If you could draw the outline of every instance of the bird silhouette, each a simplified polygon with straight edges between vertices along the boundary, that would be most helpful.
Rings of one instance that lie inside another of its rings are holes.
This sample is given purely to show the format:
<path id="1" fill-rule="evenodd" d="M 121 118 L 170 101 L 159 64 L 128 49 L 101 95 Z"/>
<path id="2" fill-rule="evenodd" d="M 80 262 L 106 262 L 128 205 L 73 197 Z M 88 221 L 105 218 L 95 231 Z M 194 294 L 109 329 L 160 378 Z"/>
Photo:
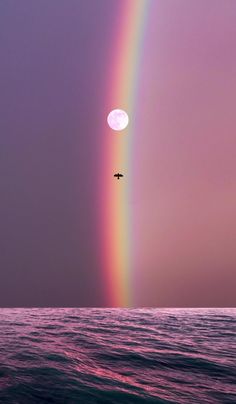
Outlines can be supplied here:
<path id="1" fill-rule="evenodd" d="M 116 177 L 119 181 L 120 177 L 123 177 L 123 174 L 117 173 L 113 175 L 115 176 L 113 177 Z"/>

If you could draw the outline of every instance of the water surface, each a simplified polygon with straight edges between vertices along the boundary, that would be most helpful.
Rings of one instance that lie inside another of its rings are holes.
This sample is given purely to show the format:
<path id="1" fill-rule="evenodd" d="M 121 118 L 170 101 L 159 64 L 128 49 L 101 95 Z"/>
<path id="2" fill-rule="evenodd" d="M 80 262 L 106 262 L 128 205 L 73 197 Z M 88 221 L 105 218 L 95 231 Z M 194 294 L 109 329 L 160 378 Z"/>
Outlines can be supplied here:
<path id="1" fill-rule="evenodd" d="M 124 403 L 202 404 L 206 403 L 213 404 L 236 403 L 236 309 L 87 309 L 69 308 L 25 309 L 0 309 L 0 403 L 21 404 L 55 403 L 68 404 L 84 403 L 89 404 Z"/>

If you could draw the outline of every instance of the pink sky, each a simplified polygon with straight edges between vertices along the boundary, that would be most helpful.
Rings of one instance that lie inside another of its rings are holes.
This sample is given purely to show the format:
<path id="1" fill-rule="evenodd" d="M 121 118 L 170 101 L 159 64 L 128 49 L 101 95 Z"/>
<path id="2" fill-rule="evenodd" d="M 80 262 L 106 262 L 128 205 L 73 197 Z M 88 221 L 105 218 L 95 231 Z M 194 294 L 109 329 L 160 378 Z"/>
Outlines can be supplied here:
<path id="1" fill-rule="evenodd" d="M 135 254 L 134 275 L 137 305 L 191 306 L 235 306 L 236 256 L 236 43 L 236 2 L 232 0 L 177 1 L 161 0 L 152 2 L 149 24 L 146 34 L 140 81 L 140 88 L 134 145 L 134 166 L 137 174 L 132 203 L 135 240 L 133 249 Z"/>

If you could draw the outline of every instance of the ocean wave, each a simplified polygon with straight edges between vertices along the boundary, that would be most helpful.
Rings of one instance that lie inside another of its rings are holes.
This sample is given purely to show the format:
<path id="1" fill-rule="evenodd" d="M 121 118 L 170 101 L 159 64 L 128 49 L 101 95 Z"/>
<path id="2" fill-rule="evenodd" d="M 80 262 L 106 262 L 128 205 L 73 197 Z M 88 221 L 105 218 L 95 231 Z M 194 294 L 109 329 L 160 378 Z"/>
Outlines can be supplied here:
<path id="1" fill-rule="evenodd" d="M 120 403 L 201 404 L 224 404 L 236 403 L 236 344 L 235 340 L 236 322 L 236 309 L 154 309 L 150 308 L 138 309 L 92 309 L 60 308 L 34 309 L 0 309 L 0 403 L 19 404 L 55 403 L 70 404 Z"/>

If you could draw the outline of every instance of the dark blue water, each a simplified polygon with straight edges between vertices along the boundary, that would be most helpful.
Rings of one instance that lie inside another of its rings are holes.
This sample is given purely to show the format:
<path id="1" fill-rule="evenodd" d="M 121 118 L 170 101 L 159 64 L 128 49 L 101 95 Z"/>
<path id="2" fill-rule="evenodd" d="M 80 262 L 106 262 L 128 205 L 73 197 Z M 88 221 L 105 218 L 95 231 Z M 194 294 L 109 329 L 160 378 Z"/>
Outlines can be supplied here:
<path id="1" fill-rule="evenodd" d="M 53 403 L 86 403 L 148 403 L 211 404 L 236 403 L 236 309 L 70 309 L 0 309 L 0 403 L 22 404 Z"/>

